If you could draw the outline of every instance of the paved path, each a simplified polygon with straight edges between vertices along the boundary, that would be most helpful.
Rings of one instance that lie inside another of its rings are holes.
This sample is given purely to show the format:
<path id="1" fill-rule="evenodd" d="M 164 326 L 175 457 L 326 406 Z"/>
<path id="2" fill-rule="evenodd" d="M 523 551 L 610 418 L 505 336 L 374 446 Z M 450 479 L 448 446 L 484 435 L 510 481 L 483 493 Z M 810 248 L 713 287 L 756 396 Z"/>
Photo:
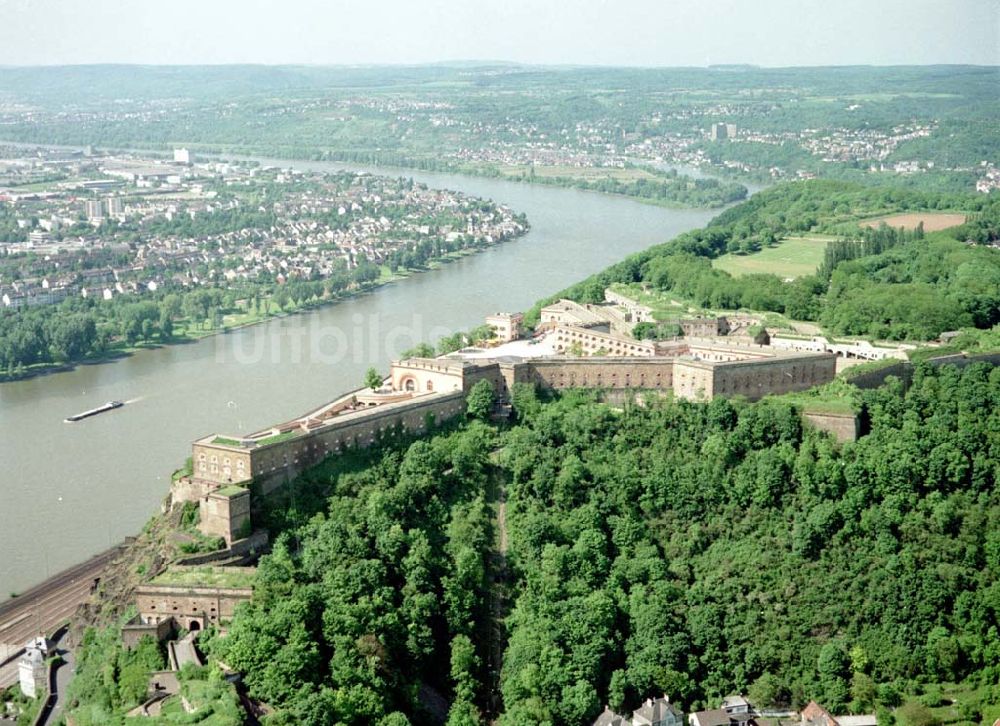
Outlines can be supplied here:
<path id="1" fill-rule="evenodd" d="M 198 666 L 204 665 L 194 646 L 194 639 L 198 633 L 190 632 L 182 639 L 168 642 L 168 648 L 171 659 L 171 666 L 172 670 L 181 670 L 186 663 L 193 663 Z"/>
<path id="2" fill-rule="evenodd" d="M 508 548 L 508 534 L 506 522 L 506 508 L 505 493 L 502 492 L 498 507 L 498 512 L 497 521 L 499 529 L 499 554 L 505 558 Z"/>
<path id="3" fill-rule="evenodd" d="M 500 672 L 507 641 L 505 622 L 509 607 L 507 590 L 508 568 L 507 560 L 508 540 L 506 500 L 506 491 L 503 484 L 499 484 L 497 495 L 498 499 L 496 522 L 498 537 L 496 550 L 491 553 L 489 571 L 489 595 L 490 621 L 488 625 L 487 667 L 488 673 L 487 717 L 490 723 L 494 722 L 502 709 L 502 698 L 500 690 Z"/>
<path id="4" fill-rule="evenodd" d="M 62 658 L 64 662 L 56 668 L 54 675 L 54 687 L 52 691 L 56 698 L 45 718 L 39 720 L 38 726 L 57 723 L 67 703 L 68 698 L 67 694 L 69 685 L 75 674 L 75 657 L 72 651 L 58 646 L 66 641 L 66 631 L 64 631 L 57 640 L 57 652 Z"/>
<path id="5" fill-rule="evenodd" d="M 75 658 L 70 651 L 60 645 L 66 643 L 68 627 L 63 627 L 53 637 L 51 654 L 61 656 L 62 662 L 47 668 L 48 681 L 46 685 L 46 692 L 40 710 L 32 722 L 34 726 L 44 726 L 58 722 L 62 714 L 67 701 L 68 687 L 75 673 Z"/>

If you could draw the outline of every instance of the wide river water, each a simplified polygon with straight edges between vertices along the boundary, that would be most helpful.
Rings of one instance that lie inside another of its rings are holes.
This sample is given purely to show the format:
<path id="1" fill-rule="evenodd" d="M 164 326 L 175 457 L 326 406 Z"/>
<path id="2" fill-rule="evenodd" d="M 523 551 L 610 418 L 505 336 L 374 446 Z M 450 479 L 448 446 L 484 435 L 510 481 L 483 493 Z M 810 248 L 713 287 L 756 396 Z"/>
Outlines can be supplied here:
<path id="1" fill-rule="evenodd" d="M 417 342 L 434 340 L 447 332 L 477 326 L 489 312 L 520 310 L 632 253 L 706 223 L 718 211 L 668 209 L 595 193 L 448 174 L 367 168 L 371 172 L 405 175 L 428 184 L 493 199 L 527 215 L 532 227 L 526 236 L 347 301 L 192 343 L 145 351 L 114 362 L 80 366 L 71 371 L 0 385 L 0 600 L 137 532 L 167 495 L 171 472 L 182 465 L 193 439 L 211 432 L 232 433 L 252 431 L 299 414 L 361 384 L 364 372 L 370 365 L 386 372 L 390 358 Z M 62 419 L 110 400 L 129 402 L 124 408 L 71 425 Z M 361 169 L 337 163 L 274 161 L 283 166 L 318 170 Z"/>

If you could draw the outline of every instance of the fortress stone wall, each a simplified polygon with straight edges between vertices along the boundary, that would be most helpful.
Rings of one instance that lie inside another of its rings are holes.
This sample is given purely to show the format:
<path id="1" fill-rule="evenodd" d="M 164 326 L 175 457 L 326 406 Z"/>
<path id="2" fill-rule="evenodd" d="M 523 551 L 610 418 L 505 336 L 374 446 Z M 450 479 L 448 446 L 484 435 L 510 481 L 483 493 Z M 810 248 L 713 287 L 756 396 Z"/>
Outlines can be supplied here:
<path id="1" fill-rule="evenodd" d="M 201 441 L 193 443 L 192 456 L 192 463 L 195 476 L 199 479 L 220 484 L 242 481 L 251 478 L 252 466 L 250 452 L 221 443 L 215 443 L 215 439 L 220 437 L 214 437 L 209 441 Z M 203 496 L 207 491 L 197 493 Z"/>
<path id="2" fill-rule="evenodd" d="M 556 325 L 553 331 L 555 338 L 554 349 L 559 352 L 568 352 L 577 347 L 584 355 L 593 355 L 601 353 L 610 356 L 651 356 L 655 354 L 655 344 L 650 341 L 642 341 L 630 339 L 614 333 L 608 333 L 592 329 L 565 325 Z"/>
<path id="3" fill-rule="evenodd" d="M 547 389 L 597 388 L 611 390 L 649 390 L 668 391 L 673 389 L 674 358 L 644 358 L 622 357 L 590 358 L 554 357 L 534 360 L 520 365 L 515 376 L 516 382 L 528 382 Z"/>
<path id="4" fill-rule="evenodd" d="M 207 535 L 222 537 L 228 546 L 250 532 L 243 529 L 249 529 L 251 522 L 250 490 L 231 485 L 208 493 L 199 501 L 200 531 Z"/>
<path id="5" fill-rule="evenodd" d="M 406 400 L 345 412 L 311 430 L 298 429 L 293 437 L 276 439 L 271 443 L 255 444 L 252 439 L 239 440 L 210 436 L 193 443 L 194 474 L 172 483 L 172 502 L 194 501 L 199 503 L 201 514 L 200 531 L 212 536 L 223 536 L 228 543 L 237 538 L 250 514 L 249 491 L 244 499 L 233 485 L 254 483 L 256 493 L 267 495 L 304 470 L 349 447 L 365 447 L 374 443 L 381 434 L 397 429 L 417 433 L 423 432 L 430 421 L 441 422 L 465 412 L 464 391 L 458 390 L 445 393 L 419 395 Z M 242 467 L 232 466 L 232 461 L 246 461 Z M 231 478 L 221 479 L 223 472 Z"/>
<path id="6" fill-rule="evenodd" d="M 202 531 L 230 542 L 246 534 L 251 518 L 250 496 L 243 487 L 253 482 L 254 495 L 266 496 L 303 471 L 348 448 L 368 447 L 390 430 L 423 433 L 431 422 L 444 422 L 465 412 L 465 396 L 478 381 L 488 380 L 499 400 L 509 401 L 514 384 L 529 383 L 545 389 L 587 388 L 608 391 L 648 390 L 666 392 L 692 400 L 707 400 L 717 395 L 742 396 L 754 400 L 768 394 L 803 390 L 831 381 L 835 374 L 836 356 L 829 353 L 779 353 L 757 346 L 730 346 L 713 341 L 687 340 L 657 345 L 636 341 L 635 350 L 623 348 L 633 344 L 622 340 L 623 354 L 592 356 L 499 357 L 494 359 L 409 359 L 393 362 L 387 387 L 375 392 L 368 389 L 348 394 L 300 418 L 245 437 L 207 436 L 193 443 L 193 475 L 179 478 L 172 487 L 172 501 L 199 501 Z M 607 335 L 584 329 L 596 341 Z"/>
<path id="7" fill-rule="evenodd" d="M 208 625 L 230 620 L 237 605 L 252 598 L 252 587 L 236 588 L 145 584 L 136 589 L 136 601 L 140 623 L 148 625 L 155 625 L 172 620 L 187 629 L 203 629 Z"/>
<path id="8" fill-rule="evenodd" d="M 858 416 L 854 414 L 846 414 L 805 411 L 802 416 L 804 420 L 819 430 L 829 433 L 840 443 L 856 441 L 860 434 L 860 421 Z"/>
<path id="9" fill-rule="evenodd" d="M 141 617 L 137 616 L 122 626 L 122 644 L 127 649 L 134 649 L 139 645 L 143 637 L 150 637 L 156 642 L 161 642 L 169 636 L 174 626 L 174 621 L 168 618 L 155 622 L 143 622 Z"/>
<path id="10" fill-rule="evenodd" d="M 261 484 L 261 493 L 266 495 L 286 480 L 319 462 L 327 456 L 351 447 L 364 448 L 375 442 L 380 435 L 398 427 L 405 431 L 419 433 L 425 430 L 428 420 L 442 421 L 464 412 L 464 391 L 458 390 L 442 394 L 421 396 L 404 401 L 343 414 L 326 426 L 288 440 L 262 446 L 250 450 L 252 477 Z"/>
<path id="11" fill-rule="evenodd" d="M 718 364 L 712 368 L 712 386 L 706 393 L 708 397 L 741 395 L 751 400 L 756 400 L 766 395 L 802 391 L 833 381 L 836 371 L 836 356 L 829 354 L 824 355 L 784 357 L 726 362 Z"/>
<path id="12" fill-rule="evenodd" d="M 298 473 L 346 447 L 367 447 L 383 433 L 397 427 L 410 432 L 423 432 L 429 419 L 441 422 L 464 412 L 464 396 L 478 380 L 489 380 L 499 399 L 508 400 L 513 384 L 526 381 L 548 389 L 591 388 L 611 390 L 648 390 L 671 391 L 677 396 L 694 400 L 721 395 L 741 395 L 754 400 L 768 394 L 802 390 L 833 380 L 836 357 L 831 354 L 774 354 L 751 348 L 742 349 L 716 345 L 687 343 L 670 348 L 671 356 L 548 357 L 533 359 L 411 359 L 394 362 L 390 379 L 392 391 L 382 396 L 386 403 L 340 408 L 327 419 L 307 417 L 269 429 L 263 438 L 248 437 L 242 439 L 208 436 L 193 443 L 193 475 L 176 481 L 173 491 L 175 501 L 205 501 L 209 512 L 205 530 L 231 538 L 234 532 L 211 524 L 211 513 L 224 507 L 222 500 L 208 502 L 207 495 L 229 484 L 255 481 L 264 495 Z M 398 391 L 411 393 L 400 401 Z M 338 407 L 327 406 L 319 411 L 331 411 Z"/>
<path id="13" fill-rule="evenodd" d="M 390 376 L 392 389 L 396 391 L 409 391 L 426 393 L 437 392 L 466 391 L 465 371 L 470 365 L 465 361 L 449 359 L 408 359 L 393 362 Z"/>
<path id="14" fill-rule="evenodd" d="M 909 361 L 899 361 L 877 369 L 852 375 L 848 374 L 848 381 L 860 389 L 873 389 L 882 386 L 890 375 L 901 379 L 907 386 L 911 382 L 914 369 L 914 364 Z M 961 368 L 977 363 L 986 363 L 992 366 L 1000 365 L 1000 354 L 994 353 L 977 354 L 957 353 L 927 359 L 927 363 L 932 366 L 951 365 Z"/>

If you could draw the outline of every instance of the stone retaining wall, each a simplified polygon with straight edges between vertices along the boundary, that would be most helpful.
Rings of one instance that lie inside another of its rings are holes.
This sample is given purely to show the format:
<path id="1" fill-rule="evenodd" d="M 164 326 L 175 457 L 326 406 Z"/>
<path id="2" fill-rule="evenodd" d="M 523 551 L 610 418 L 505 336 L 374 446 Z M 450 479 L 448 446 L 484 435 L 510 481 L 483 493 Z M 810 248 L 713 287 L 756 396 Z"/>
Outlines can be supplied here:
<path id="1" fill-rule="evenodd" d="M 857 415 L 849 414 L 837 414 L 805 411 L 802 415 L 803 419 L 816 428 L 829 433 L 840 443 L 856 441 L 860 434 L 860 420 Z"/>

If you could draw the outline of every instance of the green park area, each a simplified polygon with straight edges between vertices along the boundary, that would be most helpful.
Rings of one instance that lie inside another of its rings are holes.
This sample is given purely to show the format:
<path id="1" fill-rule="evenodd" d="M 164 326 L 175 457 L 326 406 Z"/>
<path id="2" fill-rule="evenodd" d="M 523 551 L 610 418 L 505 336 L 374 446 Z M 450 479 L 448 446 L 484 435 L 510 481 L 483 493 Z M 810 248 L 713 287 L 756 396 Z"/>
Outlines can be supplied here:
<path id="1" fill-rule="evenodd" d="M 714 260 L 713 267 L 720 269 L 736 277 L 753 273 L 773 274 L 783 279 L 800 277 L 814 273 L 823 260 L 824 250 L 833 237 L 822 235 L 788 236 L 773 246 L 765 247 L 758 252 L 750 254 L 727 254 Z"/>

